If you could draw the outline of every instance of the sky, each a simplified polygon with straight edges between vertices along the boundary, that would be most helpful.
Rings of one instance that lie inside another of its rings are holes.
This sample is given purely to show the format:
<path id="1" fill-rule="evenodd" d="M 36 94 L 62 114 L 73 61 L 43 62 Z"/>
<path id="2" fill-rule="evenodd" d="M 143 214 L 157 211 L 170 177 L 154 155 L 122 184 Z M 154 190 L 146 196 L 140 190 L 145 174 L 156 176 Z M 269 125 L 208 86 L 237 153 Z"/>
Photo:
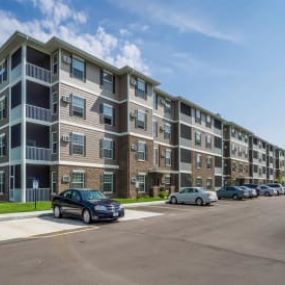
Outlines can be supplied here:
<path id="1" fill-rule="evenodd" d="M 219 113 L 228 120 L 234 121 L 274 144 L 285 147 L 285 35 L 285 0 L 237 0 L 233 1 L 223 0 L 142 0 L 138 1 L 126 0 L 0 0 L 0 46 L 16 29 L 44 41 L 55 35 L 119 67 L 127 64 L 151 76 L 161 83 L 160 88 L 175 96 L 183 96 L 215 113 Z"/>

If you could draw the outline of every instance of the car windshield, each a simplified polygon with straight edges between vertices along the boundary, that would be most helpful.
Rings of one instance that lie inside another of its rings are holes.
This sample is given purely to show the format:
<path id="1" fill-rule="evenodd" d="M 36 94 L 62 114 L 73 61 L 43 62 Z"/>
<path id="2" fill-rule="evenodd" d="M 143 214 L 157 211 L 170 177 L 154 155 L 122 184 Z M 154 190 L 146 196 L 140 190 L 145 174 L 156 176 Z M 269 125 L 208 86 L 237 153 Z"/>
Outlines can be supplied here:
<path id="1" fill-rule="evenodd" d="M 97 190 L 85 190 L 81 192 L 81 193 L 83 200 L 91 201 L 96 200 L 102 200 L 106 199 L 106 196 L 104 194 Z"/>

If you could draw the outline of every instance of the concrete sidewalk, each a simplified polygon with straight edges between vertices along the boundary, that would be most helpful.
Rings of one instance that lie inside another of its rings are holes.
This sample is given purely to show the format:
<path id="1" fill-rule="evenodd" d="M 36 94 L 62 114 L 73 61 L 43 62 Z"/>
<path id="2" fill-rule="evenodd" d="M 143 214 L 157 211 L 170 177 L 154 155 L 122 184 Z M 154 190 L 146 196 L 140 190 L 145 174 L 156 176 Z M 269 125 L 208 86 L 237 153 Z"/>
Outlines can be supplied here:
<path id="1" fill-rule="evenodd" d="M 38 217 L 51 216 L 52 214 L 52 210 L 48 210 L 44 211 L 40 211 L 22 212 L 14 213 L 0 214 L 0 222 L 4 221 L 17 220 L 24 219 L 28 219 Z M 162 205 L 166 203 L 166 201 L 155 201 L 153 202 L 142 202 L 127 204 L 123 204 L 125 208 L 131 208 L 143 206 L 160 205 Z"/>

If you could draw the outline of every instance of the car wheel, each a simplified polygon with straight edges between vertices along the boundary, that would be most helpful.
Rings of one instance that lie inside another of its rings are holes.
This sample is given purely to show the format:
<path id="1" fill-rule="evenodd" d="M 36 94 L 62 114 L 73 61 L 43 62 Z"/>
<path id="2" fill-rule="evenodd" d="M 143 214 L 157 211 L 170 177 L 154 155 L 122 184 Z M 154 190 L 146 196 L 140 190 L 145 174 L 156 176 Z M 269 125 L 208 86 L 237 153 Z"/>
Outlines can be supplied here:
<path id="1" fill-rule="evenodd" d="M 91 222 L 91 215 L 89 210 L 87 209 L 85 209 L 82 214 L 82 219 L 85 224 L 90 224 Z"/>
<path id="2" fill-rule="evenodd" d="M 197 198 L 195 202 L 197 206 L 202 206 L 203 204 L 203 200 L 201 198 Z"/>
<path id="3" fill-rule="evenodd" d="M 267 198 L 268 196 L 269 198 L 270 194 L 269 192 L 265 192 L 264 194 Z"/>
<path id="4" fill-rule="evenodd" d="M 56 218 L 61 218 L 62 216 L 61 207 L 59 206 L 55 206 L 53 210 L 54 216 Z"/>
<path id="5" fill-rule="evenodd" d="M 170 203 L 173 204 L 177 204 L 177 198 L 175 197 L 171 197 Z"/>
<path id="6" fill-rule="evenodd" d="M 239 198 L 237 194 L 235 194 L 232 196 L 233 200 L 238 200 L 238 198 Z"/>

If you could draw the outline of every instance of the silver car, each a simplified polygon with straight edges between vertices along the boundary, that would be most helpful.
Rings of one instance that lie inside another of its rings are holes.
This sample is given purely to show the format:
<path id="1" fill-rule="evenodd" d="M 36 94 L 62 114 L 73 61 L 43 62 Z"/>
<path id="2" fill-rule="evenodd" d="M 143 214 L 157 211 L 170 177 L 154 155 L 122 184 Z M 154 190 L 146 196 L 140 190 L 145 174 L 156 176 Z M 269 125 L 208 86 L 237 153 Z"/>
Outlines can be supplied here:
<path id="1" fill-rule="evenodd" d="M 210 204 L 217 201 L 218 199 L 216 192 L 210 191 L 204 188 L 198 187 L 185 187 L 180 190 L 180 191 L 175 193 L 171 193 L 169 197 L 169 202 L 172 204 L 182 203 L 189 204 L 195 204 L 199 206 L 206 205 Z"/>
<path id="2" fill-rule="evenodd" d="M 240 188 L 246 192 L 248 192 L 249 196 L 249 198 L 256 198 L 258 196 L 256 190 L 254 189 L 248 188 L 250 187 L 243 186 L 239 186 L 239 188 Z"/>
<path id="3" fill-rule="evenodd" d="M 258 194 L 262 196 L 274 196 L 278 195 L 278 194 L 277 190 L 273 188 L 268 186 L 269 185 L 258 185 L 257 190 Z"/>
<path id="4" fill-rule="evenodd" d="M 275 189 L 276 191 L 277 189 L 277 195 L 284 195 L 284 189 L 281 184 L 277 183 L 272 183 L 270 184 L 265 184 L 268 186 Z"/>

